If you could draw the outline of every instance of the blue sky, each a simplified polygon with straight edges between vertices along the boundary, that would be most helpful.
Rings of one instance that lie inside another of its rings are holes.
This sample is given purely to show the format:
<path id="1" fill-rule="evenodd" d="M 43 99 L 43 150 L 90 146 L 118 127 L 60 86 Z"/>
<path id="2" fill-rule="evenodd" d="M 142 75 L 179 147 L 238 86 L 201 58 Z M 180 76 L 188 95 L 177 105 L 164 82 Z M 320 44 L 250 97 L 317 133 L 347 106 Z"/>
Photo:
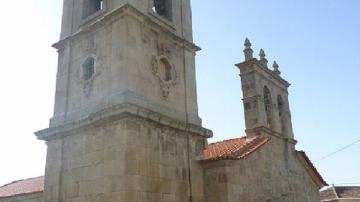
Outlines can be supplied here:
<path id="1" fill-rule="evenodd" d="M 277 60 L 282 76 L 292 84 L 289 90 L 290 94 L 290 104 L 295 135 L 299 142 L 296 148 L 305 150 L 314 161 L 351 143 L 360 139 L 360 133 L 357 127 L 360 123 L 359 113 L 360 87 L 358 76 L 360 72 L 360 12 L 360 1 L 321 0 L 315 1 L 306 0 L 296 1 L 227 0 L 220 3 L 211 3 L 205 0 L 193 0 L 194 37 L 197 44 L 204 49 L 197 56 L 197 74 L 200 114 L 206 127 L 211 128 L 214 132 L 216 140 L 235 137 L 243 134 L 244 128 L 243 111 L 241 99 L 239 72 L 233 64 L 243 61 L 243 42 L 245 37 L 249 37 L 257 54 L 260 48 L 264 48 L 269 61 Z M 346 150 L 315 164 L 328 182 L 337 184 L 346 183 L 360 183 L 360 144 L 356 144 Z"/>
<path id="2" fill-rule="evenodd" d="M 358 127 L 360 123 L 359 113 L 360 85 L 357 78 L 360 73 L 360 6 L 360 1 L 354 0 L 320 0 L 314 1 L 306 0 L 296 1 L 274 0 L 265 1 L 261 0 L 228 0 L 224 1 L 192 0 L 193 14 L 194 42 L 204 49 L 197 54 L 197 78 L 199 107 L 204 126 L 215 131 L 213 141 L 244 136 L 244 124 L 240 85 L 239 70 L 233 65 L 243 60 L 243 44 L 245 37 L 250 37 L 256 54 L 263 47 L 270 62 L 276 60 L 280 66 L 283 77 L 291 83 L 290 92 L 290 101 L 295 137 L 299 142 L 296 148 L 306 151 L 312 160 L 316 160 L 353 142 L 360 139 Z M 5 9 L 0 14 L 0 23 L 7 28 L 2 30 L 0 40 L 0 54 L 6 56 L 0 62 L 3 77 L 0 81 L 0 90 L 5 99 L 1 100 L 0 109 L 3 113 L 0 140 L 0 157 L 2 161 L 0 172 L 9 174 L 0 176 L 0 184 L 17 179 L 41 175 L 44 171 L 46 148 L 44 143 L 37 140 L 32 132 L 47 127 L 53 108 L 57 59 L 56 51 L 50 47 L 58 38 L 60 30 L 61 0 L 21 0 L 4 2 L 6 8 L 17 8 L 17 14 L 11 9 Z M 347 149 L 315 164 L 329 184 L 360 183 L 360 144 L 356 144 Z"/>

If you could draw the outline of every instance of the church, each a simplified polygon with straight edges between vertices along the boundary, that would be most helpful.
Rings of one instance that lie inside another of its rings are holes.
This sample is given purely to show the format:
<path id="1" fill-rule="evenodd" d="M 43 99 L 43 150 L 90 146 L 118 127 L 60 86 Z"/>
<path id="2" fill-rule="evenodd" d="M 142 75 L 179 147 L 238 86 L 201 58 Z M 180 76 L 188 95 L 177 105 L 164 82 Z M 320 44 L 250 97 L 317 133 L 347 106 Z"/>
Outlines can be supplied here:
<path id="1" fill-rule="evenodd" d="M 327 185 L 305 153 L 295 149 L 296 141 L 293 134 L 288 96 L 289 83 L 283 78 L 276 62 L 269 66 L 264 50 L 260 50 L 259 58 L 254 57 L 250 40 L 245 40 L 244 61 L 235 65 L 240 72 L 246 130 L 244 136 L 209 144 L 207 139 L 213 137 L 212 130 L 203 127 L 198 111 L 195 65 L 195 55 L 200 49 L 193 41 L 191 9 L 191 0 L 63 0 L 63 13 L 60 40 L 53 45 L 59 53 L 55 99 L 54 114 L 50 121 L 49 127 L 35 133 L 38 139 L 45 141 L 47 145 L 46 176 L 13 182 L 0 187 L 0 202 L 240 202 L 320 202 L 319 189 Z"/>

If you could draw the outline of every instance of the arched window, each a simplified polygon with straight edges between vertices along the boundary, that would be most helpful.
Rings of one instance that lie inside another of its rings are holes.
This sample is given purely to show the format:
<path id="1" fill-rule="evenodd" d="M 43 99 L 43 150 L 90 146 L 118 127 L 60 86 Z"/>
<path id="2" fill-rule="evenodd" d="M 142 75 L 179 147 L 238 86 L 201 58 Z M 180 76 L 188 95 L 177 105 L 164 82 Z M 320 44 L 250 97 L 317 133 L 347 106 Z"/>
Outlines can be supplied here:
<path id="1" fill-rule="evenodd" d="M 264 105 L 266 114 L 267 122 L 267 126 L 272 129 L 273 126 L 272 121 L 272 102 L 270 90 L 265 86 L 263 90 L 264 101 Z"/>
<path id="2" fill-rule="evenodd" d="M 171 0 L 153 0 L 153 11 L 159 15 L 168 19 L 169 20 L 171 20 Z"/>
<path id="3" fill-rule="evenodd" d="M 164 81 L 168 81 L 172 80 L 172 68 L 169 62 L 166 58 L 161 58 L 159 62 L 159 66 L 160 74 L 162 78 Z"/>
<path id="4" fill-rule="evenodd" d="M 90 80 L 93 76 L 95 72 L 95 59 L 92 57 L 90 57 L 86 59 L 82 66 L 82 79 L 85 80 Z"/>
<path id="5" fill-rule="evenodd" d="M 83 7 L 83 12 L 82 17 L 85 18 L 91 15 L 104 8 L 104 0 L 84 0 Z"/>
<path id="6" fill-rule="evenodd" d="M 286 126 L 284 114 L 285 114 L 285 109 L 284 102 L 281 96 L 279 95 L 278 94 L 277 101 L 278 108 L 280 123 L 281 123 L 281 127 L 282 133 L 285 133 Z"/>

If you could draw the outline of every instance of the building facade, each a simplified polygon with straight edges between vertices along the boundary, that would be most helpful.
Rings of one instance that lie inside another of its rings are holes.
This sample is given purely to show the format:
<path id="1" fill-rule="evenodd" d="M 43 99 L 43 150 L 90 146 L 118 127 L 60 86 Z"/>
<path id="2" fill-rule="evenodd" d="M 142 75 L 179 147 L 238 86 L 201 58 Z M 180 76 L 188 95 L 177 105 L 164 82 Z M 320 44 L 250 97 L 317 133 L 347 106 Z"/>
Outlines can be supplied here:
<path id="1" fill-rule="evenodd" d="M 288 96 L 289 83 L 281 77 L 278 65 L 274 63 L 272 70 L 268 68 L 265 52 L 261 50 L 259 59 L 254 58 L 249 39 L 245 43 L 245 62 L 235 65 L 240 69 L 246 125 L 246 137 L 210 144 L 206 140 L 212 136 L 212 131 L 203 127 L 198 114 L 195 67 L 195 53 L 201 49 L 193 43 L 190 0 L 64 0 L 62 26 L 60 41 L 54 45 L 59 53 L 54 115 L 51 119 L 49 128 L 37 132 L 36 136 L 47 143 L 47 159 L 43 195 L 36 200 L 47 202 L 79 201 L 170 202 L 236 202 L 276 202 L 280 201 L 297 202 L 319 202 L 319 189 L 326 184 L 304 153 L 295 150 L 296 141 L 293 134 Z M 0 196 L 0 201 L 19 201 L 10 194 Z"/>

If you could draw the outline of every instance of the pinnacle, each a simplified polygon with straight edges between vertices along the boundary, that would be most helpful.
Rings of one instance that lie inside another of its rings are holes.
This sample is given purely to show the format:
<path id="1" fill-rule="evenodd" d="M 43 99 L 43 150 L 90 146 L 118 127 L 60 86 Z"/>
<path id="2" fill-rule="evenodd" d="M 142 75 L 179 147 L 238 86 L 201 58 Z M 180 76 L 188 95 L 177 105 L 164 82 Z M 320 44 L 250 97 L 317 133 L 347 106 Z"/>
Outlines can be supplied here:
<path id="1" fill-rule="evenodd" d="M 275 60 L 272 67 L 274 68 L 274 70 L 279 68 L 279 66 Z"/>
<path id="2" fill-rule="evenodd" d="M 266 58 L 266 55 L 264 50 L 262 49 L 261 48 L 259 53 L 260 59 L 260 61 L 263 65 L 267 67 L 268 61 Z"/>
<path id="3" fill-rule="evenodd" d="M 247 38 L 246 37 L 244 44 L 245 47 L 247 48 L 251 48 L 252 45 L 249 39 Z"/>
<path id="4" fill-rule="evenodd" d="M 277 74 L 280 75 L 281 73 L 279 70 L 279 66 L 275 60 L 272 66 L 273 67 L 273 71 Z"/>
<path id="5" fill-rule="evenodd" d="M 265 58 L 266 55 L 264 50 L 262 49 L 261 48 L 259 54 L 260 58 Z"/>
<path id="6" fill-rule="evenodd" d="M 245 61 L 249 61 L 249 60 L 253 59 L 253 50 L 251 49 L 251 45 L 252 45 L 249 39 L 247 38 L 246 37 L 244 44 L 245 48 L 244 51 L 245 57 Z"/>

